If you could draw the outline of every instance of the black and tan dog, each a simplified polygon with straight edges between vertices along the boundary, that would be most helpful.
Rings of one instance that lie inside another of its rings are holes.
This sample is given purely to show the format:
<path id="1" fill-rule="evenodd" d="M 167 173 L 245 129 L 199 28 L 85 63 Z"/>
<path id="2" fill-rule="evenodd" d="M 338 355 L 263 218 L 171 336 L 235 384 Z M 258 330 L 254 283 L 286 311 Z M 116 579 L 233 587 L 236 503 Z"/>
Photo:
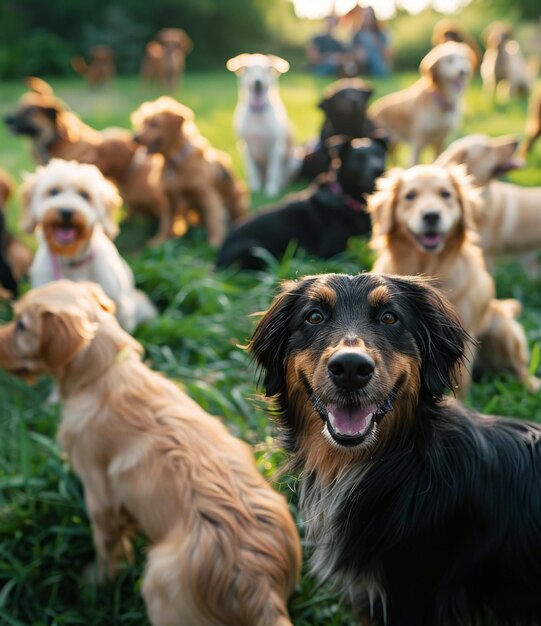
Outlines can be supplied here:
<path id="1" fill-rule="evenodd" d="M 350 237 L 370 234 L 370 218 L 366 212 L 365 196 L 373 191 L 375 179 L 384 171 L 387 142 L 384 138 L 346 140 L 334 137 L 330 152 L 335 156 L 334 167 L 327 178 L 323 179 L 302 193 L 289 196 L 280 204 L 262 211 L 250 217 L 233 229 L 227 237 L 220 251 L 217 262 L 218 268 L 235 264 L 244 269 L 259 270 L 267 264 L 259 252 L 262 248 L 278 258 L 282 256 L 291 241 L 296 241 L 299 247 L 318 257 L 329 258 L 345 250 Z"/>
<path id="2" fill-rule="evenodd" d="M 324 120 L 318 140 L 305 148 L 302 166 L 297 177 L 312 180 L 318 175 L 328 171 L 331 163 L 329 153 L 325 146 L 325 142 L 331 137 L 338 135 L 351 138 L 361 138 L 371 136 L 374 130 L 374 126 L 366 116 L 368 101 L 373 91 L 371 86 L 363 80 L 357 79 L 342 79 L 333 83 L 324 91 L 322 99 L 318 105 L 325 115 Z"/>
<path id="3" fill-rule="evenodd" d="M 328 274 L 287 282 L 256 330 L 249 348 L 263 371 L 266 395 L 273 397 L 286 447 L 292 455 L 288 470 L 300 473 L 300 507 L 306 521 L 308 543 L 312 546 L 311 569 L 321 580 L 332 579 L 360 612 L 371 613 L 373 626 L 428 626 L 477 623 L 490 614 L 489 624 L 537 625 L 541 611 L 541 531 L 541 425 L 481 415 L 443 396 L 454 385 L 456 372 L 462 363 L 467 336 L 448 300 L 425 280 L 367 273 L 355 276 Z"/>

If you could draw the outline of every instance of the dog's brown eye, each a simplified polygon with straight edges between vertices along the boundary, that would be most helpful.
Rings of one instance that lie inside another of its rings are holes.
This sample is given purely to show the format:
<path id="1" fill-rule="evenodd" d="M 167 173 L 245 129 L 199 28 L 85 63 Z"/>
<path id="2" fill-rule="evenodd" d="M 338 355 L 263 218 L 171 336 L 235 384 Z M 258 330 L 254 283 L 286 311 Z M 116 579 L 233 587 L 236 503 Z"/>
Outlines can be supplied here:
<path id="1" fill-rule="evenodd" d="M 78 193 L 83 199 L 87 201 L 90 200 L 90 195 L 87 191 L 83 190 L 80 190 Z"/>
<path id="2" fill-rule="evenodd" d="M 451 195 L 451 193 L 447 190 L 443 189 L 440 194 L 441 196 L 441 197 L 446 199 L 450 197 Z"/>
<path id="3" fill-rule="evenodd" d="M 53 187 L 48 191 L 49 196 L 55 196 L 59 194 L 61 190 L 57 187 Z"/>
<path id="4" fill-rule="evenodd" d="M 404 196 L 406 200 L 410 201 L 414 200 L 416 196 L 416 192 L 415 191 L 411 191 L 407 193 Z"/>
<path id="5" fill-rule="evenodd" d="M 318 310 L 312 310 L 307 314 L 306 319 L 307 322 L 314 325 L 320 324 L 324 321 L 324 317 L 322 313 Z"/>
<path id="6" fill-rule="evenodd" d="M 398 318 L 394 313 L 390 312 L 384 312 L 380 319 L 382 323 L 387 324 L 395 324 L 398 320 Z"/>

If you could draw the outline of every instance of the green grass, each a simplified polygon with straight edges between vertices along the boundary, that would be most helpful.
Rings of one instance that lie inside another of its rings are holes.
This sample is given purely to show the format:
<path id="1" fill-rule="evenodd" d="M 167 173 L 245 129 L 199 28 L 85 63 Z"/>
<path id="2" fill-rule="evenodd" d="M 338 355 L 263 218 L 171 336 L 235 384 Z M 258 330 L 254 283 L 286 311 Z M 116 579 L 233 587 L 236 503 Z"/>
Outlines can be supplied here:
<path id="1" fill-rule="evenodd" d="M 0 371 L 0 623 L 12 626 L 148 624 L 139 592 L 144 556 L 144 540 L 140 539 L 137 562 L 124 570 L 116 582 L 99 590 L 87 587 L 79 574 L 93 556 L 89 526 L 80 485 L 55 441 L 59 409 L 45 403 L 51 384 L 45 379 L 32 388 Z M 247 353 L 238 347 L 247 343 L 257 319 L 249 314 L 266 309 L 281 279 L 326 271 L 356 272 L 370 267 L 370 256 L 362 240 L 353 242 L 348 252 L 328 262 L 288 257 L 265 273 L 235 276 L 231 271 L 213 272 L 213 254 L 200 230 L 187 237 L 141 253 L 127 255 L 141 287 L 146 290 L 161 309 L 157 320 L 138 329 L 137 338 L 143 343 L 152 366 L 176 380 L 209 412 L 223 417 L 233 432 L 254 445 L 261 471 L 271 479 L 283 457 L 273 444 L 274 431 L 256 389 L 256 375 Z M 178 97 L 196 111 L 199 127 L 214 145 L 231 153 L 239 175 L 243 172 L 232 128 L 232 112 L 236 99 L 235 78 L 225 72 L 188 74 Z M 160 94 L 143 89 L 136 78 L 121 78 L 108 90 L 89 91 L 79 80 L 53 81 L 58 94 L 92 126 L 129 126 L 129 114 L 142 102 Z M 474 385 L 467 402 L 479 410 L 536 420 L 540 414 L 541 399 L 525 392 L 518 383 L 505 375 Z M 339 598 L 304 575 L 289 607 L 296 626 L 321 625 L 346 626 L 358 623 L 340 605 Z M 315 135 L 322 116 L 315 106 L 326 80 L 293 73 L 282 78 L 282 92 L 299 142 Z M 522 132 L 525 107 L 522 103 L 494 107 L 485 101 L 477 82 L 468 93 L 463 132 L 485 132 L 492 135 Z M 499 264 L 496 275 L 499 295 L 519 297 L 525 307 L 522 316 L 537 363 L 541 333 L 541 291 L 539 283 L 527 280 L 516 262 Z M 34 169 L 28 146 L 23 139 L 11 137 L 0 127 L 0 164 L 20 181 L 21 171 Z M 513 174 L 512 179 L 522 184 L 541 185 L 541 145 L 524 171 Z M 13 109 L 23 89 L 22 83 L 4 83 L 0 89 L 0 116 Z M 125 251 L 134 249 L 146 222 L 124 227 L 118 245 Z M 416 77 L 411 73 L 375 83 L 377 96 L 409 83 Z M 283 478 L 280 486 L 289 497 L 295 514 L 295 480 Z M 19 203 L 17 198 L 10 205 L 10 223 L 16 227 Z M 0 306 L 0 321 L 10 318 L 7 306 Z M 259 207 L 267 200 L 256 194 L 252 206 Z"/>

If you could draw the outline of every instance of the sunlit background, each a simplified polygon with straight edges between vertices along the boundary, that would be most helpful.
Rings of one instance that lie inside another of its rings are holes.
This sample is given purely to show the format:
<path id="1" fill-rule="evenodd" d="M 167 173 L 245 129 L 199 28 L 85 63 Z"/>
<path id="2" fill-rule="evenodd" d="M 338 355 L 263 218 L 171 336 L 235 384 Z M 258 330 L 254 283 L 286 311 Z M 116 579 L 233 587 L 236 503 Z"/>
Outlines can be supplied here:
<path id="1" fill-rule="evenodd" d="M 380 19 L 389 19 L 395 14 L 397 5 L 408 12 L 413 14 L 418 13 L 429 7 L 439 12 L 446 13 L 453 13 L 465 5 L 469 4 L 470 0 L 398 0 L 374 0 L 372 5 L 377 15 Z M 333 11 L 340 15 L 345 13 L 358 4 L 365 6 L 371 2 L 366 2 L 358 3 L 357 0 L 292 0 L 296 13 L 299 17 L 315 19 L 324 17 Z"/>

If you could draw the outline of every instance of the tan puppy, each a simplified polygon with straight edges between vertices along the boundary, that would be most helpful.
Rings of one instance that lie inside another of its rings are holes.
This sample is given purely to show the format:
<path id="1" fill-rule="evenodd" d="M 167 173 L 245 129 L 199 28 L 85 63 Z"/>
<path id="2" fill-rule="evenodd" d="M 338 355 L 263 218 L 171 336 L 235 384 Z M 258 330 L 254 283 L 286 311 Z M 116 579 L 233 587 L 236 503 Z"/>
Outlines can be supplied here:
<path id="1" fill-rule="evenodd" d="M 247 196 L 245 187 L 235 179 L 231 167 L 231 161 L 228 155 L 211 147 L 206 139 L 200 135 L 194 122 L 194 115 L 191 110 L 170 97 L 164 96 L 155 101 L 144 103 L 132 116 L 132 122 L 136 131 L 135 140 L 145 146 L 149 153 L 158 153 L 164 156 L 165 163 L 162 176 L 162 183 L 170 201 L 172 214 L 185 215 L 188 208 L 193 207 L 200 212 L 203 223 L 207 230 L 209 243 L 217 247 L 223 240 L 227 231 L 227 219 L 236 220 L 246 213 Z"/>
<path id="2" fill-rule="evenodd" d="M 47 164 L 51 158 L 62 158 L 68 160 L 84 160 L 101 140 L 101 133 L 87 125 L 75 114 L 69 110 L 66 104 L 56 97 L 50 85 L 41 79 L 31 78 L 26 81 L 30 91 L 22 96 L 15 112 L 7 115 L 3 120 L 12 133 L 29 137 L 32 143 L 33 155 L 39 164 Z"/>
<path id="3" fill-rule="evenodd" d="M 193 42 L 184 30 L 175 28 L 165 28 L 160 31 L 157 36 L 158 40 L 163 46 L 163 68 L 164 86 L 170 91 L 177 89 L 179 85 L 185 69 L 185 61 L 186 55 L 193 49 Z"/>
<path id="4" fill-rule="evenodd" d="M 510 183 L 493 180 L 496 176 L 522 165 L 522 161 L 515 155 L 519 143 L 515 137 L 502 137 L 495 139 L 482 135 L 470 135 L 452 143 L 435 163 L 447 167 L 456 164 L 464 164 L 478 186 L 482 187 L 483 204 L 474 211 L 474 218 L 480 234 L 480 243 L 490 264 L 497 255 L 525 252 L 541 249 L 541 222 L 540 218 L 541 187 L 523 187 Z"/>
<path id="5" fill-rule="evenodd" d="M 73 469 L 83 482 L 101 582 L 115 576 L 123 559 L 131 555 L 130 537 L 137 526 L 152 542 L 141 589 L 152 625 L 159 626 L 292 626 L 285 604 L 299 577 L 301 554 L 298 534 L 284 498 L 270 488 L 258 471 L 250 449 L 177 387 L 139 361 L 142 347 L 119 326 L 111 312 L 113 305 L 98 286 L 61 281 L 31 291 L 15 304 L 15 320 L 0 329 L 0 366 L 19 376 L 32 377 L 47 372 L 57 380 L 63 407 L 58 439 L 66 450 Z"/>
<path id="6" fill-rule="evenodd" d="M 463 168 L 447 169 L 433 165 L 419 165 L 406 170 L 392 170 L 387 177 L 380 179 L 379 191 L 368 200 L 373 222 L 372 247 L 378 252 L 373 271 L 384 274 L 421 275 L 433 277 L 437 286 L 442 290 L 456 308 L 465 329 L 474 340 L 490 336 L 492 310 L 490 305 L 495 296 L 494 281 L 485 267 L 482 251 L 475 243 L 476 234 L 472 213 L 479 200 L 478 192 L 466 177 Z M 529 382 L 527 376 L 528 362 L 522 353 L 508 355 L 514 360 L 504 368 L 512 370 L 525 383 Z M 469 373 L 463 370 L 460 393 L 465 395 L 469 382 Z M 475 351 L 471 345 L 470 360 L 472 366 Z"/>
<path id="7" fill-rule="evenodd" d="M 142 80 L 148 83 L 152 83 L 158 86 L 165 86 L 164 46 L 159 42 L 157 41 L 149 41 L 145 47 L 145 54 L 141 63 L 141 76 Z"/>
<path id="8" fill-rule="evenodd" d="M 149 154 L 135 142 L 130 131 L 119 129 L 111 129 L 103 133 L 101 142 L 90 155 L 87 160 L 97 166 L 104 175 L 115 183 L 125 203 L 128 213 L 127 217 L 131 218 L 136 214 L 145 214 L 154 217 L 158 222 L 158 232 L 149 242 L 150 246 L 162 243 L 173 236 L 173 217 L 169 201 L 161 182 L 163 170 L 163 156 L 156 154 Z"/>
<path id="9" fill-rule="evenodd" d="M 114 79 L 116 72 L 115 54 L 113 48 L 108 45 L 96 45 L 91 48 L 90 53 L 90 60 L 88 64 L 83 57 L 77 56 L 72 59 L 72 67 L 80 75 L 85 77 L 91 87 L 95 87 L 108 84 Z"/>
<path id="10" fill-rule="evenodd" d="M 412 149 L 411 164 L 419 163 L 422 150 L 427 146 L 432 146 L 437 154 L 441 153 L 446 138 L 450 132 L 458 127 L 461 121 L 463 93 L 471 78 L 475 61 L 474 53 L 468 45 L 452 41 L 448 41 L 433 48 L 422 60 L 419 67 L 422 77 L 409 88 L 385 96 L 374 102 L 368 109 L 368 114 L 375 124 L 387 130 L 393 143 L 402 140 L 409 143 Z"/>
<path id="11" fill-rule="evenodd" d="M 432 45 L 435 46 L 450 41 L 465 43 L 471 48 L 475 55 L 475 65 L 474 69 L 478 67 L 482 58 L 482 52 L 475 38 L 463 28 L 459 21 L 449 18 L 443 18 L 434 25 L 431 38 Z"/>

